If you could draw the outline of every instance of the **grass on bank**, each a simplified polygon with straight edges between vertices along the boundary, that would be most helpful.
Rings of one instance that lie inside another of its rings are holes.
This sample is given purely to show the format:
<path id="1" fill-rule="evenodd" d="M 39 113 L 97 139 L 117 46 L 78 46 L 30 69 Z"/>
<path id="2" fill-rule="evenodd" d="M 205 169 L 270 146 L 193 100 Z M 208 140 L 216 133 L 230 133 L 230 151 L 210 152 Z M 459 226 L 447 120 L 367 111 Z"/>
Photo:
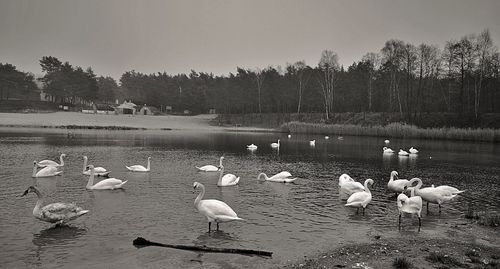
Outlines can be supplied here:
<path id="1" fill-rule="evenodd" d="M 487 212 L 475 212 L 472 207 L 471 208 L 470 206 L 465 214 L 465 218 L 474 220 L 479 224 L 484 226 L 495 227 L 499 227 L 500 225 L 500 214 L 496 214 Z"/>
<path id="2" fill-rule="evenodd" d="M 471 141 L 500 142 L 500 130 L 487 128 L 483 129 L 459 128 L 420 128 L 413 125 L 398 123 L 391 123 L 385 126 L 378 125 L 374 126 L 365 126 L 350 124 L 329 124 L 313 123 L 291 122 L 280 125 L 280 130 L 284 132 L 294 133 L 298 133 L 338 135 L 369 136 L 376 136 L 388 138 L 408 138 L 431 139 L 464 140 Z"/>
<path id="3" fill-rule="evenodd" d="M 393 263 L 393 267 L 397 269 L 408 269 L 413 268 L 413 266 L 412 264 L 407 258 L 403 257 L 396 257 Z"/>

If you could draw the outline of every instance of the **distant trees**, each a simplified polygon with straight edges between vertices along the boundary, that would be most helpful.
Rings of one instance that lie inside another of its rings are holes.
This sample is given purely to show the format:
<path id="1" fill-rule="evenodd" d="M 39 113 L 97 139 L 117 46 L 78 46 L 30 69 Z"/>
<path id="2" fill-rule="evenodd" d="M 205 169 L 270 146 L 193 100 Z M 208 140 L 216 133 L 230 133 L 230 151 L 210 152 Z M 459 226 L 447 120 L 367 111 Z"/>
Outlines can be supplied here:
<path id="1" fill-rule="evenodd" d="M 20 97 L 24 99 L 30 98 L 28 97 L 37 90 L 33 75 L 28 73 L 22 72 L 17 70 L 15 66 L 7 63 L 4 64 L 0 63 L 0 100 L 12 98 L 14 96 L 18 98 Z"/>
<path id="2" fill-rule="evenodd" d="M 483 113 L 500 112 L 500 55 L 487 29 L 477 35 L 466 35 L 457 40 L 449 40 L 441 50 L 437 45 L 422 44 L 416 45 L 395 39 L 388 40 L 379 52 L 366 53 L 361 59 L 346 68 L 339 66 L 338 55 L 332 50 L 322 50 L 317 66 L 310 67 L 303 61 L 287 64 L 284 68 L 272 65 L 262 69 L 250 69 L 237 67 L 235 72 L 225 76 L 218 76 L 208 73 L 192 71 L 188 74 L 174 74 L 160 73 L 144 74 L 133 70 L 123 73 L 118 83 L 111 77 L 96 76 L 91 68 L 83 69 L 49 55 L 39 60 L 44 75 L 41 79 L 44 91 L 54 97 L 54 102 L 69 102 L 73 103 L 94 101 L 110 103 L 117 99 L 160 107 L 171 106 L 176 113 L 188 110 L 194 113 L 205 113 L 212 107 L 220 113 L 295 113 L 322 112 L 327 120 L 336 112 L 397 112 L 407 122 L 418 123 L 421 114 L 429 112 L 447 112 L 460 114 L 464 121 L 475 122 Z M 11 64 L 0 64 L 0 99 L 10 98 L 14 94 L 32 94 L 35 90 L 32 75 L 17 70 Z"/>

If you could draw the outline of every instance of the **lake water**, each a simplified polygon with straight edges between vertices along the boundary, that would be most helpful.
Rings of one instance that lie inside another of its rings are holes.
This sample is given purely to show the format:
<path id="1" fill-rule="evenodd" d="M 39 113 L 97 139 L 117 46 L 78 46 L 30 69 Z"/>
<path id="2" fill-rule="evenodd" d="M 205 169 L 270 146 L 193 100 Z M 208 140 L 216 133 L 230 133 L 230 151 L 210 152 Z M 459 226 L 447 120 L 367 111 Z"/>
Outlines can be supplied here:
<path id="1" fill-rule="evenodd" d="M 320 136 L 295 135 L 289 140 L 285 134 L 233 132 L 155 131 L 70 131 L 55 129 L 5 129 L 0 129 L 0 206 L 0 259 L 2 267 L 79 268 L 271 268 L 347 243 L 368 241 L 375 234 L 394 236 L 417 236 L 442 233 L 451 222 L 463 219 L 468 206 L 478 210 L 498 211 L 500 207 L 500 148 L 499 144 L 390 139 L 392 149 L 416 147 L 421 151 L 417 157 L 382 156 L 383 138 L 363 137 L 344 137 L 343 141 L 333 137 L 327 140 Z M 422 231 L 417 233 L 418 219 L 404 217 L 402 231 L 397 230 L 397 209 L 395 197 L 387 191 L 386 186 L 391 170 L 397 170 L 401 178 L 421 177 L 425 185 L 450 185 L 467 190 L 462 196 L 444 205 L 442 214 L 438 214 L 437 206 L 431 204 L 431 214 L 423 212 Z M 46 196 L 46 202 L 74 202 L 91 212 L 63 227 L 53 228 L 51 224 L 37 220 L 31 214 L 37 198 L 34 194 L 19 197 L 27 187 L 35 183 Z M 203 183 L 207 190 L 205 197 L 226 201 L 246 221 L 220 224 L 221 231 L 208 234 L 207 220 L 192 206 L 197 193 L 193 193 L 192 183 L 196 181 Z M 362 182 L 367 178 L 374 178 L 373 199 L 364 216 L 345 206 L 338 196 L 338 178 L 343 172 Z M 202 253 L 157 247 L 135 248 L 131 241 L 139 236 L 162 243 L 265 250 L 274 252 L 273 258 L 227 254 Z M 124 190 L 106 191 L 86 191 L 87 177 L 81 174 L 83 155 L 88 155 L 90 163 L 108 168 L 112 176 L 128 181 Z M 32 160 L 57 159 L 61 152 L 67 154 L 63 177 L 31 179 Z M 226 172 L 242 177 L 237 187 L 217 187 L 218 173 L 199 173 L 194 167 L 209 164 L 216 165 L 223 154 Z M 272 183 L 256 180 L 261 171 L 270 175 L 285 170 L 300 178 L 293 184 Z M 152 157 L 152 171 L 148 173 L 129 173 L 124 165 L 145 164 L 148 156 Z M 269 144 L 281 137 L 280 151 L 271 149 Z M 260 147 L 254 152 L 247 151 L 245 144 L 255 143 Z M 316 138 L 316 146 L 312 149 L 307 142 Z"/>

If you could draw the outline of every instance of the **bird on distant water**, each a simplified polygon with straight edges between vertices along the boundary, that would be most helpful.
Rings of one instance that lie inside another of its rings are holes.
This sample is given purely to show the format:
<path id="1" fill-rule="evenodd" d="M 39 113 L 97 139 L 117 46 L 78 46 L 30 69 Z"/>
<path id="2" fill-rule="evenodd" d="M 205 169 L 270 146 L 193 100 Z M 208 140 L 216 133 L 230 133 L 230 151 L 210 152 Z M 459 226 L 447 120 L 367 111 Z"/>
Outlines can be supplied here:
<path id="1" fill-rule="evenodd" d="M 195 166 L 199 171 L 206 172 L 216 172 L 220 170 L 220 166 L 222 163 L 222 161 L 223 157 L 220 157 L 219 162 L 219 167 L 212 165 L 207 165 L 200 167 Z"/>
<path id="2" fill-rule="evenodd" d="M 126 166 L 126 167 L 129 171 L 136 172 L 150 172 L 150 167 L 151 157 L 148 157 L 147 163 L 147 167 L 141 166 L 143 165 L 138 165 Z"/>
<path id="3" fill-rule="evenodd" d="M 419 151 L 416 149 L 412 147 L 409 149 L 410 154 L 417 154 Z"/>

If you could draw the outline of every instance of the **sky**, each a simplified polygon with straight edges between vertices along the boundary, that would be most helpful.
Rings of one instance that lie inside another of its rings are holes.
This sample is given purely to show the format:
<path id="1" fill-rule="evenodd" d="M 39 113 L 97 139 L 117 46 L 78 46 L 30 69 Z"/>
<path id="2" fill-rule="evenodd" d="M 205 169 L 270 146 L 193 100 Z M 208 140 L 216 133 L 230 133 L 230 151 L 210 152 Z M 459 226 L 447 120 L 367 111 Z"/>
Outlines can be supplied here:
<path id="1" fill-rule="evenodd" d="M 340 63 L 346 67 L 359 60 L 368 52 L 378 52 L 389 39 L 398 39 L 417 45 L 421 43 L 434 44 L 443 47 L 446 41 L 489 29 L 495 44 L 500 44 L 500 0 L 494 0 L 337 0 L 254 0 L 250 1 L 226 0 L 181 0 L 171 1 L 149 0 L 142 1 L 128 0 L 0 0 L 0 62 L 14 64 L 19 70 L 41 75 L 39 60 L 44 56 L 54 56 L 75 66 L 91 67 L 97 75 L 111 76 L 118 80 L 124 72 L 132 70 L 143 73 L 166 72 L 170 74 L 188 73 L 192 70 L 223 75 L 236 71 L 236 67 L 249 68 L 264 68 L 270 65 L 276 66 L 303 60 L 310 66 L 317 66 L 322 51 L 326 49 L 335 51 L 339 56 Z"/>

